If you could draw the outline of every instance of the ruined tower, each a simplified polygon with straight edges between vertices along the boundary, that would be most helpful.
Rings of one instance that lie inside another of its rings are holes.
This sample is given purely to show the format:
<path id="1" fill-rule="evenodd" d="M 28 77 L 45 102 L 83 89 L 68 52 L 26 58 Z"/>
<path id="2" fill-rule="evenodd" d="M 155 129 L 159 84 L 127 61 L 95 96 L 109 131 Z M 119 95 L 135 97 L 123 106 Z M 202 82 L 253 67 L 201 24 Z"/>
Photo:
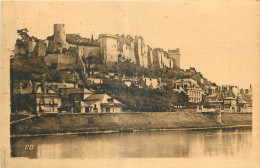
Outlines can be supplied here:
<path id="1" fill-rule="evenodd" d="M 180 57 L 181 55 L 179 51 L 179 48 L 178 48 L 174 50 L 168 50 L 168 54 L 169 58 L 173 59 L 174 61 L 175 66 L 179 68 L 180 68 Z"/>
<path id="2" fill-rule="evenodd" d="M 65 25 L 63 24 L 54 24 L 54 42 L 65 43 L 66 43 L 66 38 L 65 29 Z"/>

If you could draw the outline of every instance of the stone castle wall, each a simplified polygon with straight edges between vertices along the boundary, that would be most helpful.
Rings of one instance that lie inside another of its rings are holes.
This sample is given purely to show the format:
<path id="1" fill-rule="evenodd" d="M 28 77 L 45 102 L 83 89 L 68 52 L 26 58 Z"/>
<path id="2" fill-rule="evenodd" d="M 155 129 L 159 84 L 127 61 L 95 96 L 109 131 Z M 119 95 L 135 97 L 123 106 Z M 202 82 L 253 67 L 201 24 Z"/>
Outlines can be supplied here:
<path id="1" fill-rule="evenodd" d="M 125 36 L 102 34 L 99 37 L 99 46 L 86 46 L 72 45 L 66 42 L 65 25 L 63 24 L 54 24 L 54 38 L 49 40 L 39 42 L 39 47 L 38 56 L 44 56 L 48 53 L 62 53 L 64 48 L 68 49 L 71 47 L 77 47 L 78 52 L 78 56 L 82 58 L 95 57 L 103 61 L 109 63 L 118 62 L 120 54 L 125 60 L 129 60 L 134 63 L 140 66 L 144 67 L 148 67 L 165 68 L 165 67 L 172 68 L 175 66 L 180 67 L 180 57 L 179 50 L 170 50 L 169 49 L 169 54 L 161 49 L 153 49 L 145 44 L 143 37 L 139 36 L 135 36 L 135 38 L 129 35 Z M 31 51 L 34 45 L 30 45 L 30 49 Z M 175 51 L 173 52 L 170 53 L 170 51 Z"/>
<path id="2" fill-rule="evenodd" d="M 47 66 L 51 67 L 58 69 L 75 69 L 77 66 L 77 56 L 76 56 L 69 52 L 65 52 L 67 53 L 57 54 L 50 54 L 45 57 L 44 58 L 44 62 L 45 62 Z"/>

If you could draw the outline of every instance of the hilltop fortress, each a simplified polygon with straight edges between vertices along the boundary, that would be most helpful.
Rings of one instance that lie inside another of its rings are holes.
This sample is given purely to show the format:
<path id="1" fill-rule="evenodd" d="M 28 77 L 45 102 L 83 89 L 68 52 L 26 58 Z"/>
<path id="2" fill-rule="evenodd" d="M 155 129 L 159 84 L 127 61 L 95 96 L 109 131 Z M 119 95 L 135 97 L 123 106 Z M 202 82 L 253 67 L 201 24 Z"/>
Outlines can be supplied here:
<path id="1" fill-rule="evenodd" d="M 165 51 L 161 48 L 156 48 L 152 49 L 149 45 L 146 44 L 142 36 L 137 36 L 133 37 L 129 35 L 118 35 L 100 34 L 98 39 L 94 40 L 93 37 L 86 43 L 82 42 L 81 43 L 82 37 L 78 36 L 74 34 L 65 34 L 65 24 L 54 24 L 54 34 L 45 40 L 39 40 L 31 39 L 28 43 L 28 47 L 29 55 L 34 52 L 38 52 L 38 56 L 44 57 L 44 61 L 48 66 L 53 68 L 62 69 L 80 67 L 85 71 L 86 67 L 86 61 L 95 58 L 100 60 L 104 63 L 114 63 L 120 61 L 129 61 L 138 65 L 146 68 L 150 67 L 159 68 L 171 68 L 176 67 L 180 68 L 180 52 L 178 48 L 177 49 Z M 15 46 L 15 53 L 23 52 L 19 46 Z M 74 49 L 72 52 L 72 48 Z"/>
<path id="2" fill-rule="evenodd" d="M 201 73 L 192 68 L 184 70 L 180 68 L 180 53 L 178 48 L 166 51 L 161 48 L 153 48 L 146 44 L 142 36 L 118 35 L 100 34 L 98 39 L 90 38 L 84 38 L 77 34 L 65 34 L 65 24 L 54 24 L 54 34 L 43 41 L 27 34 L 28 29 L 23 29 L 16 31 L 21 37 L 16 41 L 15 50 L 15 54 L 11 59 L 12 91 L 13 95 L 18 95 L 13 101 L 21 102 L 20 95 L 37 94 L 46 94 L 47 98 L 43 104 L 49 110 L 49 98 L 61 99 L 63 87 L 56 87 L 55 83 L 64 87 L 65 90 L 72 89 L 73 91 L 66 91 L 67 96 L 61 102 L 55 105 L 60 106 L 60 111 L 73 111 L 78 112 L 90 104 L 79 104 L 80 101 L 85 101 L 84 94 L 90 94 L 83 89 L 89 89 L 95 93 L 102 94 L 106 92 L 120 101 L 125 104 L 124 108 L 128 110 L 163 111 L 170 110 L 179 106 L 186 106 L 187 104 L 192 106 L 204 103 L 206 107 L 214 107 L 220 110 L 246 112 L 252 111 L 252 94 L 243 90 L 229 86 L 221 87 L 203 77 Z M 52 83 L 55 87 L 43 86 L 47 83 Z M 116 104 L 112 111 L 119 111 Z M 65 83 L 73 84 L 73 87 L 69 87 Z M 37 89 L 38 85 L 41 89 Z M 226 103 L 225 107 L 222 103 Z M 25 109 L 22 105 L 21 109 Z M 53 110 L 57 112 L 55 108 Z"/>

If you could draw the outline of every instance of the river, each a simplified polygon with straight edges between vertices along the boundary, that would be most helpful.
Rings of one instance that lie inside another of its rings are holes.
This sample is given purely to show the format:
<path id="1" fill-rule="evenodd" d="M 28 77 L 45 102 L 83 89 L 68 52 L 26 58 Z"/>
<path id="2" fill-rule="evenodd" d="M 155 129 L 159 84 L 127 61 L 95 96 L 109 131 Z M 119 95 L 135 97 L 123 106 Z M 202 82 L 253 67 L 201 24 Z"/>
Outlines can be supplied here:
<path id="1" fill-rule="evenodd" d="M 29 137 L 11 138 L 11 147 L 12 151 L 11 156 L 14 157 L 42 158 L 93 158 L 186 158 L 209 157 L 244 157 L 250 157 L 252 152 L 252 128 L 233 128 L 231 129 L 201 130 L 160 131 L 116 133 L 110 134 L 96 134 L 74 135 L 41 136 L 35 137 Z"/>

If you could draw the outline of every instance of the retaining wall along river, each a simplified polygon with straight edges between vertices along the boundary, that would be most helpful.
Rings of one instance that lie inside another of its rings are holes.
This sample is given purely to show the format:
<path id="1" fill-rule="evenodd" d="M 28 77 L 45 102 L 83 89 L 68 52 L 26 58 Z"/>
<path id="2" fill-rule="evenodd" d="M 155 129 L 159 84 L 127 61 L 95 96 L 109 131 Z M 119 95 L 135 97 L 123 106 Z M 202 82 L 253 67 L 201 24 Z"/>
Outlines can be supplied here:
<path id="1" fill-rule="evenodd" d="M 225 113 L 222 114 L 222 124 L 218 123 L 217 121 L 206 116 L 200 113 L 182 112 L 141 112 L 139 113 L 126 113 L 104 114 L 45 114 L 40 116 L 36 116 L 27 120 L 11 124 L 11 135 L 31 135 L 44 134 L 67 133 L 95 132 L 98 131 L 130 131 L 139 130 L 162 129 L 169 129 L 192 128 L 206 128 L 231 126 L 242 125 L 252 125 L 252 114 L 241 114 L 235 113 L 231 114 Z"/>

